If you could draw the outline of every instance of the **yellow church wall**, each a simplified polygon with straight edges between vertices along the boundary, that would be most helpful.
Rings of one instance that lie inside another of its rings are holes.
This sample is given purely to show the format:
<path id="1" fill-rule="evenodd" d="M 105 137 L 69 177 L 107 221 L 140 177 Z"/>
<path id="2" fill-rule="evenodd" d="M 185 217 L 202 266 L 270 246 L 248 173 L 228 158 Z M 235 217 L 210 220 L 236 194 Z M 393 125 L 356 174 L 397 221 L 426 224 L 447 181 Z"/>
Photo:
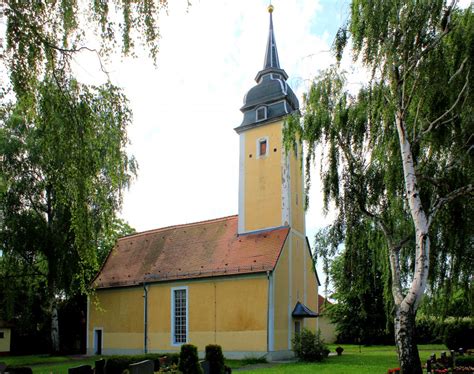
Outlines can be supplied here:
<path id="1" fill-rule="evenodd" d="M 188 342 L 195 345 L 202 352 L 207 344 L 220 344 L 224 351 L 257 352 L 265 353 L 267 349 L 267 317 L 268 283 L 266 273 L 255 275 L 198 280 L 181 281 L 170 283 L 153 283 L 148 285 L 148 327 L 147 332 L 149 352 L 162 351 L 179 351 L 181 346 L 172 344 L 171 329 L 171 291 L 173 287 L 188 287 Z M 144 291 L 142 286 L 133 288 L 101 290 L 97 291 L 98 308 L 91 303 L 89 308 L 89 353 L 93 353 L 93 340 L 94 328 L 103 329 L 103 354 L 144 352 Z"/>
<path id="2" fill-rule="evenodd" d="M 150 351 L 179 351 L 179 346 L 173 345 L 171 341 L 171 287 L 188 287 L 188 321 L 189 335 L 188 342 L 197 346 L 202 352 L 207 344 L 220 344 L 224 351 L 266 351 L 267 343 L 267 304 L 268 282 L 265 274 L 248 277 L 233 277 L 210 280 L 194 280 L 163 284 L 150 284 L 148 294 L 148 327 L 149 347 Z"/>
<path id="3" fill-rule="evenodd" d="M 289 240 L 287 240 L 284 247 L 273 275 L 274 303 L 274 351 L 287 350 L 288 348 L 288 308 L 289 286 L 288 280 L 289 278 Z"/>
<path id="4" fill-rule="evenodd" d="M 88 341 L 89 353 L 93 353 L 94 341 L 94 329 L 102 329 L 102 334 L 104 353 L 108 350 L 116 350 L 125 349 L 129 352 L 143 350 L 144 315 L 143 310 L 143 288 L 121 288 L 117 289 L 98 290 L 89 303 L 89 314 Z"/>
<path id="5" fill-rule="evenodd" d="M 10 351 L 11 332 L 10 328 L 0 328 L 0 349 L 0 353 L 6 353 L 10 352 Z"/>
<path id="6" fill-rule="evenodd" d="M 247 130 L 244 135 L 245 137 L 245 201 L 244 212 L 245 231 L 251 231 L 271 227 L 277 227 L 282 225 L 281 199 L 282 193 L 281 159 L 282 155 L 282 121 Z M 267 149 L 267 156 L 258 158 L 257 147 L 260 138 L 268 138 Z"/>

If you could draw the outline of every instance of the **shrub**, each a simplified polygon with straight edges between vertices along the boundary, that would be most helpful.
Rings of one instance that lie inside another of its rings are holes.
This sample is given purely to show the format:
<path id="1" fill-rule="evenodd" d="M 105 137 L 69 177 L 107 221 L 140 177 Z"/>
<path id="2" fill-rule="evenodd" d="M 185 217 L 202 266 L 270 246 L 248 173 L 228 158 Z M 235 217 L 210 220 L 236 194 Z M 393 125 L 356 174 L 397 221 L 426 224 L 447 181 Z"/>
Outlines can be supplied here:
<path id="1" fill-rule="evenodd" d="M 434 317 L 427 317 L 423 316 L 416 319 L 416 324 L 415 331 L 417 344 L 437 344 L 442 342 L 442 330 L 444 326 L 443 322 L 438 319 Z"/>
<path id="2" fill-rule="evenodd" d="M 456 356 L 456 366 L 461 367 L 459 366 L 463 366 L 474 367 L 474 356 L 471 356 L 465 355 L 463 356 Z"/>
<path id="3" fill-rule="evenodd" d="M 444 344 L 451 350 L 457 350 L 460 348 L 464 348 L 464 350 L 471 348 L 474 348 L 474 321 L 469 318 L 464 318 L 458 320 L 452 319 L 445 321 L 446 324 L 444 330 Z"/>
<path id="4" fill-rule="evenodd" d="M 221 345 L 207 345 L 205 348 L 205 358 L 209 363 L 210 374 L 225 374 L 225 370 L 224 357 L 222 351 Z"/>
<path id="5" fill-rule="evenodd" d="M 292 341 L 293 349 L 297 357 L 304 361 L 314 362 L 315 361 L 322 361 L 324 357 L 324 352 L 327 348 L 321 338 L 319 329 L 316 334 L 308 329 L 304 328 L 301 332 L 294 337 Z"/>
<path id="6" fill-rule="evenodd" d="M 131 355 L 125 355 L 109 356 L 106 361 L 105 370 L 107 374 L 122 374 L 124 370 L 126 370 L 130 364 L 137 363 L 146 360 L 150 360 L 154 361 L 154 370 L 158 371 L 160 368 L 159 358 L 166 354 L 161 353 L 159 354 L 153 354 Z"/>
<path id="7" fill-rule="evenodd" d="M 197 347 L 191 344 L 183 344 L 181 347 L 179 363 L 179 370 L 184 374 L 203 374 L 201 366 L 199 363 L 197 351 Z"/>

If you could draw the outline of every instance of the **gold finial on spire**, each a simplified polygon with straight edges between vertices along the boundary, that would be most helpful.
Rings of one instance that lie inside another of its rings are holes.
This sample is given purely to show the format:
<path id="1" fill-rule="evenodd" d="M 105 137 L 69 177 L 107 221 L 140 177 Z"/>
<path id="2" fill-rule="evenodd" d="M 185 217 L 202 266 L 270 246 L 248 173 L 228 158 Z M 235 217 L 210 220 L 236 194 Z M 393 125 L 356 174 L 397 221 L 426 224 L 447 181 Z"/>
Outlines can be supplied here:
<path id="1" fill-rule="evenodd" d="M 270 2 L 270 5 L 268 7 L 268 12 L 271 13 L 273 12 L 274 8 L 272 4 Z"/>

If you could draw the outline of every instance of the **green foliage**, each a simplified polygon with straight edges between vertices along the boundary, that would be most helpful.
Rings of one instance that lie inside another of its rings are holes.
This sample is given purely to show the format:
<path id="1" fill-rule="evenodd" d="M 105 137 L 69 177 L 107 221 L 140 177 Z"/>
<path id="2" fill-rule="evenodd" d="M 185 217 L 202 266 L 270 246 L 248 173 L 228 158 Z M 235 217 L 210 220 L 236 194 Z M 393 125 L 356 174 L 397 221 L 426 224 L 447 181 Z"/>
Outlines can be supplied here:
<path id="1" fill-rule="evenodd" d="M 416 336 L 418 344 L 426 344 L 441 343 L 443 339 L 443 335 L 444 330 L 443 321 L 438 318 L 433 317 L 421 316 L 416 319 Z"/>
<path id="2" fill-rule="evenodd" d="M 146 0 L 138 2 L 105 0 L 89 2 L 65 1 L 7 1 L 5 12 L 7 24 L 6 35 L 6 51 L 5 56 L 15 94 L 19 96 L 28 95 L 32 98 L 38 78 L 45 72 L 58 71 L 69 71 L 72 56 L 78 52 L 89 52 L 107 58 L 120 49 L 123 55 L 130 55 L 136 47 L 145 47 L 156 61 L 160 35 L 158 25 L 160 11 L 167 8 L 167 0 Z M 99 43 L 89 40 L 90 35 L 99 36 Z"/>
<path id="3" fill-rule="evenodd" d="M 183 344 L 181 347 L 179 363 L 178 369 L 184 374 L 202 374 L 203 372 L 198 358 L 197 347 L 191 344 Z"/>
<path id="4" fill-rule="evenodd" d="M 361 242 L 360 250 L 356 252 L 343 251 L 339 256 L 335 257 L 331 264 L 330 276 L 332 280 L 335 291 L 332 296 L 337 302 L 326 307 L 327 313 L 337 328 L 337 343 L 345 343 L 364 344 L 364 345 L 393 343 L 393 328 L 391 319 L 387 319 L 383 291 L 382 270 L 378 267 L 375 253 L 363 247 Z"/>
<path id="5" fill-rule="evenodd" d="M 295 336 L 292 340 L 292 348 L 295 353 L 297 357 L 304 361 L 313 362 L 318 361 L 318 362 L 323 360 L 325 356 L 325 351 L 327 350 L 327 346 L 324 343 L 321 337 L 321 333 L 319 330 L 315 333 L 310 330 L 304 327 L 301 332 Z"/>
<path id="6" fill-rule="evenodd" d="M 42 320 L 42 316 L 57 309 L 58 296 L 68 299 L 78 292 L 88 293 L 88 285 L 98 268 L 97 245 L 108 232 L 122 201 L 122 192 L 129 184 L 136 171 L 135 161 L 126 154 L 125 149 L 128 142 L 126 128 L 132 119 L 126 99 L 117 87 L 108 84 L 98 87 L 83 86 L 71 78 L 57 75 L 45 77 L 38 86 L 33 109 L 27 96 L 19 97 L 15 104 L 3 112 L 4 139 L 0 151 L 2 156 L 1 173 L 8 187 L 0 197 L 0 207 L 3 223 L 0 232 L 3 254 L 0 266 L 1 280 L 5 297 L 0 312 L 6 319 L 16 318 L 23 327 L 30 320 L 34 332 L 38 323 L 47 328 L 49 324 Z M 40 311 L 23 320 L 22 315 L 34 311 L 30 306 L 37 307 Z"/>
<path id="7" fill-rule="evenodd" d="M 224 355 L 223 357 L 222 349 L 220 345 L 207 345 L 205 348 L 205 360 L 209 362 L 210 374 L 224 374 L 225 372 Z"/>
<path id="8" fill-rule="evenodd" d="M 444 332 L 444 337 L 443 342 L 449 349 L 453 350 L 457 350 L 462 347 L 465 350 L 469 349 L 474 348 L 474 318 L 464 318 L 462 319 L 449 319 L 445 321 Z"/>
<path id="9" fill-rule="evenodd" d="M 470 355 L 466 355 L 462 356 L 457 356 L 456 359 L 456 367 L 465 366 L 474 367 L 474 356 Z"/>
<path id="10" fill-rule="evenodd" d="M 310 181 L 311 166 L 317 152 L 321 151 L 321 175 L 325 209 L 333 202 L 338 216 L 329 231 L 328 249 L 316 248 L 319 256 L 328 258 L 337 254 L 338 245 L 344 242 L 347 261 L 352 261 L 363 250 L 362 258 L 373 258 L 372 253 L 377 253 L 374 276 L 380 271 L 386 311 L 390 311 L 388 300 L 391 292 L 396 314 L 407 295 L 420 295 L 425 286 L 424 275 L 429 274 L 429 293 L 446 304 L 453 290 L 466 288 L 472 300 L 472 261 L 474 248 L 472 244 L 474 159 L 472 155 L 474 67 L 474 15 L 471 9 L 461 11 L 448 5 L 442 0 L 421 3 L 405 0 L 396 2 L 352 0 L 348 24 L 340 30 L 334 44 L 338 60 L 350 41 L 354 53 L 353 57 L 360 60 L 372 73 L 371 81 L 355 95 L 348 92 L 344 76 L 336 66 L 318 76 L 304 97 L 303 118 L 299 121 L 293 118 L 288 121 L 284 134 L 286 149 L 290 149 L 298 141 L 306 144 L 308 151 L 306 162 L 306 180 Z M 427 258 L 420 252 L 420 236 L 415 235 L 415 228 L 420 229 L 423 215 L 428 232 L 428 264 L 416 263 Z M 408 371 L 420 371 L 418 360 L 401 350 L 401 366 Z M 408 304 L 412 314 L 416 312 L 419 299 Z M 363 293 L 370 280 L 366 279 L 356 287 Z M 408 164 L 414 168 L 414 172 L 403 173 Z M 405 339 L 400 334 L 400 339 L 412 347 L 409 338 Z M 416 275 L 420 277 L 421 283 L 411 283 Z M 413 209 L 413 201 L 419 202 L 418 208 Z M 449 307 L 440 309 L 444 316 Z M 405 337 L 413 336 L 410 328 Z M 359 228 L 366 226 L 366 234 Z M 416 356 L 416 347 L 410 349 Z"/>
<path id="11" fill-rule="evenodd" d="M 117 239 L 135 233 L 135 229 L 130 226 L 127 222 L 119 218 L 114 217 L 110 223 L 105 227 L 103 233 L 99 236 L 97 245 L 97 249 L 98 263 L 102 264 L 116 243 Z"/>

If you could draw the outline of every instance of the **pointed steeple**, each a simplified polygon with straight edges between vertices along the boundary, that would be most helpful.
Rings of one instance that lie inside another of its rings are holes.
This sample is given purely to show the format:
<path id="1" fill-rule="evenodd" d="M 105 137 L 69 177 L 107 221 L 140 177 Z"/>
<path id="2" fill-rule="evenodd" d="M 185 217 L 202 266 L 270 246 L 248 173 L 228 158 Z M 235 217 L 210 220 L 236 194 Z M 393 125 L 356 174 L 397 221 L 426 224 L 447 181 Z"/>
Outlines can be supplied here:
<path id="1" fill-rule="evenodd" d="M 289 77 L 284 70 L 280 68 L 279 60 L 275 38 L 274 34 L 273 23 L 273 18 L 272 16 L 274 8 L 271 4 L 268 8 L 269 16 L 269 31 L 263 69 L 257 75 L 255 79 L 258 83 L 264 75 L 274 72 L 273 73 L 281 74 L 283 79 L 285 80 Z"/>
<path id="2" fill-rule="evenodd" d="M 272 14 L 274 9 L 272 5 L 269 5 L 268 9 L 270 16 L 270 22 L 269 33 L 266 50 L 265 57 L 264 65 L 263 69 L 276 68 L 280 69 L 278 54 L 275 39 L 273 28 L 273 23 Z"/>
<path id="3" fill-rule="evenodd" d="M 258 72 L 256 78 L 257 85 L 250 89 L 245 96 L 243 105 L 240 110 L 245 114 L 241 125 L 235 129 L 239 133 L 251 127 L 258 126 L 274 121 L 294 112 L 299 110 L 299 104 L 296 96 L 286 81 L 288 77 L 287 73 L 280 67 L 273 26 L 273 7 L 271 4 L 268 9 L 270 18 L 269 31 L 265 55 L 263 70 Z"/>

